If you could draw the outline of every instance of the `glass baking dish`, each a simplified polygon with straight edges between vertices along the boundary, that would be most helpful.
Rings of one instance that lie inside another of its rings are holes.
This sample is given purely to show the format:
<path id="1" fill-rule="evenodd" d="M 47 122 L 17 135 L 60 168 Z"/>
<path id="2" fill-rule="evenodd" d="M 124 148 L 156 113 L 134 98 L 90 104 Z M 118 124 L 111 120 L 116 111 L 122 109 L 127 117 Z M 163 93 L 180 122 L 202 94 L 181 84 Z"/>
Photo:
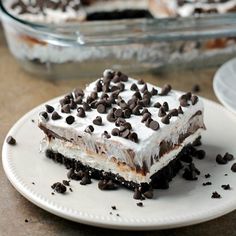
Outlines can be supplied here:
<path id="1" fill-rule="evenodd" d="M 202 17 L 177 18 L 157 19 L 143 19 L 104 21 L 99 21 L 53 25 L 37 24 L 21 20 L 8 13 L 0 0 L 1 17 L 4 30 L 10 51 L 14 56 L 26 70 L 42 77 L 57 79 L 62 78 L 76 78 L 82 76 L 92 76 L 96 75 L 105 68 L 112 68 L 116 70 L 121 70 L 127 73 L 139 73 L 146 70 L 159 71 L 164 68 L 175 67 L 207 67 L 219 64 L 235 56 L 236 52 L 236 14 L 232 13 L 223 15 L 210 15 Z"/>

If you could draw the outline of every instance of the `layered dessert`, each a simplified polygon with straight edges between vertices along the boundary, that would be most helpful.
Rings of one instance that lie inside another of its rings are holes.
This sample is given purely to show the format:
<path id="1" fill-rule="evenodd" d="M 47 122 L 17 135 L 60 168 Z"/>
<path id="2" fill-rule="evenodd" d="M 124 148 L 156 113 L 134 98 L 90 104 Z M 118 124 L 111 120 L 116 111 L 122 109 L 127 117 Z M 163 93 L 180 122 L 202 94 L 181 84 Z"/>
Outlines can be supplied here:
<path id="1" fill-rule="evenodd" d="M 196 95 L 189 93 L 183 94 L 172 90 L 171 85 L 166 85 L 161 88 L 147 83 L 142 80 L 137 81 L 120 72 L 115 72 L 111 70 L 105 70 L 102 77 L 88 85 L 84 90 L 78 88 L 52 104 L 46 104 L 45 109 L 39 115 L 39 128 L 46 134 L 41 146 L 48 157 L 59 155 L 58 161 L 77 171 L 87 169 L 90 176 L 95 174 L 97 179 L 105 179 L 109 177 L 117 183 L 133 190 L 139 186 L 144 185 L 154 188 L 160 185 L 159 181 L 163 181 L 163 176 L 166 176 L 166 181 L 170 181 L 181 167 L 178 157 L 183 148 L 195 141 L 205 128 L 203 118 L 203 103 Z"/>
<path id="2" fill-rule="evenodd" d="M 9 0 L 3 2 L 5 7 L 8 12 L 17 18 L 27 22 L 44 24 L 45 28 L 28 29 L 27 27 L 7 23 L 3 24 L 6 34 L 9 47 L 13 55 L 21 61 L 26 68 L 47 74 L 51 71 L 55 70 L 58 77 L 66 71 L 74 75 L 71 71 L 83 69 L 90 63 L 99 70 L 108 63 L 126 68 L 129 63 L 129 68 L 155 68 L 167 65 L 184 64 L 196 64 L 200 65 L 207 61 L 210 65 L 216 63 L 227 55 L 234 55 L 236 51 L 235 38 L 226 38 L 214 40 L 194 41 L 183 41 L 181 40 L 173 42 L 147 40 L 144 44 L 136 40 L 134 34 L 142 39 L 148 37 L 152 32 L 145 32 L 145 24 L 139 28 L 133 28 L 128 25 L 127 21 L 112 25 L 106 24 L 112 20 L 121 20 L 147 18 L 182 17 L 214 13 L 225 13 L 234 11 L 236 0 L 214 1 L 182 1 L 172 0 L 168 1 L 160 0 L 141 0 L 137 1 L 131 0 L 86 0 L 82 1 L 76 0 L 59 1 L 47 0 Z M 90 21 L 92 21 L 100 22 L 95 29 Z M 67 24 L 79 24 L 67 29 Z M 57 28 L 50 28 L 52 25 L 61 26 Z M 101 21 L 105 21 L 106 26 L 103 27 Z M 130 41 L 130 35 L 135 39 Z M 60 67 L 65 64 L 65 68 Z"/>

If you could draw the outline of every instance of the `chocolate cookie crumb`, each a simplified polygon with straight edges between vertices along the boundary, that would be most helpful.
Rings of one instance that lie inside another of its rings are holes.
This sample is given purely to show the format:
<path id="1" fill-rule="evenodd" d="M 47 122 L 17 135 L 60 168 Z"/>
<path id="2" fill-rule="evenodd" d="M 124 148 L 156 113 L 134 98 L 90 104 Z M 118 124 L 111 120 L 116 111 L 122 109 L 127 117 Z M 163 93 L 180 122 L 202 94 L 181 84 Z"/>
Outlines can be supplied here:
<path id="1" fill-rule="evenodd" d="M 12 136 L 8 136 L 6 141 L 8 144 L 13 146 L 16 145 L 16 141 Z"/>
<path id="2" fill-rule="evenodd" d="M 231 170 L 234 172 L 236 172 L 236 163 L 235 163 L 231 166 Z"/>
<path id="3" fill-rule="evenodd" d="M 57 192 L 60 193 L 65 193 L 67 189 L 66 186 L 59 182 L 54 183 L 51 187 L 53 189 Z"/>
<path id="4" fill-rule="evenodd" d="M 221 195 L 215 191 L 214 193 L 213 191 L 211 198 L 219 198 L 217 199 L 221 198 Z"/>
<path id="5" fill-rule="evenodd" d="M 206 186 L 212 185 L 212 183 L 210 182 L 206 182 L 201 185 Z"/>
<path id="6" fill-rule="evenodd" d="M 225 184 L 227 185 L 221 185 L 221 187 L 225 190 L 230 190 L 231 188 L 229 184 Z"/>
<path id="7" fill-rule="evenodd" d="M 140 191 L 136 188 L 135 188 L 133 196 L 134 199 L 140 200 L 142 197 L 142 195 Z"/>
<path id="8" fill-rule="evenodd" d="M 205 174 L 205 178 L 210 178 L 211 176 L 209 173 L 207 174 Z"/>
<path id="9" fill-rule="evenodd" d="M 112 210 L 117 210 L 116 206 L 111 206 Z"/>
<path id="10" fill-rule="evenodd" d="M 35 185 L 34 181 L 33 183 L 32 181 L 32 185 Z"/>
<path id="11" fill-rule="evenodd" d="M 137 205 L 137 206 L 142 207 L 143 207 L 143 203 L 142 202 L 138 202 Z"/>
<path id="12" fill-rule="evenodd" d="M 226 152 L 223 158 L 227 160 L 228 161 L 230 161 L 234 159 L 234 156 L 233 155 L 228 153 L 229 152 Z"/>
<path id="13" fill-rule="evenodd" d="M 30 121 L 33 123 L 36 121 L 33 119 Z"/>
<path id="14" fill-rule="evenodd" d="M 228 176 L 228 174 L 224 174 L 224 176 Z"/>
<path id="15" fill-rule="evenodd" d="M 118 213 L 115 215 L 119 217 L 120 216 Z"/>
<path id="16" fill-rule="evenodd" d="M 25 223 L 28 223 L 29 222 L 28 219 L 25 219 Z"/>
<path id="17" fill-rule="evenodd" d="M 227 164 L 228 160 L 227 162 L 227 159 L 223 158 L 219 153 L 216 157 L 216 161 L 217 163 L 222 165 Z"/>

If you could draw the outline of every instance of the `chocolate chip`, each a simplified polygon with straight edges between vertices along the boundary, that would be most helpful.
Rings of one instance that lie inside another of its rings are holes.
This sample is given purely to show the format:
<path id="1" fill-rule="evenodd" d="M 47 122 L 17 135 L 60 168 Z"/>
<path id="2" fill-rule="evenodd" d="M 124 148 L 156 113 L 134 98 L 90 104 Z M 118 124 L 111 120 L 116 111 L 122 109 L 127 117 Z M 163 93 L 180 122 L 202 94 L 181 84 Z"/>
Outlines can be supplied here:
<path id="1" fill-rule="evenodd" d="M 145 85 L 139 90 L 143 93 L 148 90 L 147 84 L 143 84 Z"/>
<path id="2" fill-rule="evenodd" d="M 165 84 L 161 90 L 162 91 L 158 94 L 161 96 L 165 96 L 168 95 L 168 94 L 171 90 L 172 89 L 171 85 L 167 84 Z"/>
<path id="3" fill-rule="evenodd" d="M 231 170 L 234 172 L 236 172 L 236 163 L 235 163 L 231 166 Z"/>
<path id="4" fill-rule="evenodd" d="M 103 136 L 108 139 L 112 137 L 111 136 L 107 131 L 104 131 Z"/>
<path id="5" fill-rule="evenodd" d="M 151 199 L 153 198 L 153 190 L 150 190 L 143 193 L 143 194 L 146 198 Z"/>
<path id="6" fill-rule="evenodd" d="M 91 184 L 91 179 L 88 174 L 85 174 L 82 179 L 80 183 L 80 185 L 86 185 Z"/>
<path id="7" fill-rule="evenodd" d="M 80 97 L 78 97 L 73 101 L 77 104 L 82 104 L 83 99 L 80 95 Z"/>
<path id="8" fill-rule="evenodd" d="M 110 88 L 108 87 L 110 87 L 110 83 L 105 83 L 102 88 L 102 91 L 106 93 L 109 92 L 110 92 Z"/>
<path id="9" fill-rule="evenodd" d="M 132 112 L 133 114 L 139 116 L 137 115 L 141 115 L 140 111 L 141 107 L 137 105 L 138 106 L 135 106 L 132 110 Z"/>
<path id="10" fill-rule="evenodd" d="M 170 124 L 170 119 L 169 115 L 165 115 L 161 120 L 162 123 L 166 124 Z"/>
<path id="11" fill-rule="evenodd" d="M 138 86 L 134 83 L 133 83 L 130 88 L 130 90 L 135 91 L 139 91 Z"/>
<path id="12" fill-rule="evenodd" d="M 125 118 L 130 118 L 132 113 L 131 109 L 127 108 L 129 109 L 125 109 L 123 112 L 124 119 Z"/>
<path id="13" fill-rule="evenodd" d="M 66 104 L 62 106 L 61 112 L 64 113 L 68 113 L 66 114 L 70 113 L 70 105 L 68 104 Z"/>
<path id="14" fill-rule="evenodd" d="M 100 113 L 106 113 L 106 106 L 103 104 L 99 104 L 97 107 L 97 111 Z"/>
<path id="15" fill-rule="evenodd" d="M 212 183 L 210 182 L 206 182 L 201 185 L 206 186 L 212 185 Z"/>
<path id="16" fill-rule="evenodd" d="M 16 141 L 12 136 L 8 136 L 6 140 L 6 142 L 10 145 L 16 145 Z"/>
<path id="17" fill-rule="evenodd" d="M 151 117 L 150 113 L 144 113 L 144 114 L 141 121 L 143 123 L 144 122 Z"/>
<path id="18" fill-rule="evenodd" d="M 227 185 L 221 185 L 221 187 L 225 190 L 230 190 L 231 188 L 229 184 L 225 184 Z"/>
<path id="19" fill-rule="evenodd" d="M 61 182 L 66 186 L 70 186 L 70 181 L 64 180 Z"/>
<path id="20" fill-rule="evenodd" d="M 150 114 L 151 116 L 151 114 L 148 110 L 147 108 L 144 108 L 141 113 L 143 115 L 146 113 Z"/>
<path id="21" fill-rule="evenodd" d="M 123 111 L 122 113 L 122 109 L 117 109 L 114 113 L 115 117 L 122 117 Z"/>
<path id="22" fill-rule="evenodd" d="M 125 87 L 124 83 L 120 83 L 119 82 L 118 87 L 121 92 L 124 91 Z"/>
<path id="23" fill-rule="evenodd" d="M 198 97 L 195 95 L 194 94 L 191 98 L 192 105 L 195 105 L 198 101 Z"/>
<path id="24" fill-rule="evenodd" d="M 46 104 L 45 107 L 46 107 L 46 111 L 49 113 L 52 113 L 54 111 L 54 107 L 51 106 Z"/>
<path id="25" fill-rule="evenodd" d="M 75 118 L 73 116 L 70 116 L 66 117 L 66 123 L 69 125 L 73 124 L 75 122 Z"/>
<path id="26" fill-rule="evenodd" d="M 159 123 L 156 121 L 152 120 L 149 125 L 150 128 L 154 130 L 158 130 L 159 128 Z"/>
<path id="27" fill-rule="evenodd" d="M 57 192 L 60 193 L 65 193 L 67 189 L 66 186 L 65 187 L 62 183 L 58 182 L 56 183 L 55 183 L 50 187 L 53 189 Z"/>
<path id="28" fill-rule="evenodd" d="M 226 152 L 223 158 L 223 159 L 227 159 L 225 160 L 230 161 L 234 159 L 234 156 L 233 155 L 228 153 L 229 152 Z"/>
<path id="29" fill-rule="evenodd" d="M 133 132 L 134 133 L 130 133 L 128 137 L 129 139 L 130 140 L 136 143 L 138 143 L 138 137 L 137 133 Z"/>
<path id="30" fill-rule="evenodd" d="M 141 101 L 142 98 L 141 93 L 138 91 L 137 91 L 131 96 L 134 98 L 140 99 Z"/>
<path id="31" fill-rule="evenodd" d="M 118 128 L 113 128 L 111 132 L 112 135 L 115 136 L 119 136 L 120 134 L 120 132 Z"/>
<path id="32" fill-rule="evenodd" d="M 151 95 L 153 96 L 158 94 L 158 92 L 156 88 L 155 90 L 154 86 L 151 91 Z"/>
<path id="33" fill-rule="evenodd" d="M 126 121 L 124 118 L 119 117 L 115 122 L 115 125 L 118 127 L 124 124 Z"/>
<path id="34" fill-rule="evenodd" d="M 129 108 L 127 104 L 124 100 L 122 100 L 119 102 L 119 106 L 123 109 L 128 109 Z"/>
<path id="35" fill-rule="evenodd" d="M 86 102 L 83 102 L 82 105 L 83 105 L 83 109 L 86 111 L 90 111 L 91 109 L 90 105 Z"/>
<path id="36" fill-rule="evenodd" d="M 145 84 L 144 80 L 140 79 L 139 79 L 137 83 L 140 84 Z"/>
<path id="37" fill-rule="evenodd" d="M 99 116 L 98 116 L 93 120 L 93 124 L 100 126 L 102 125 L 102 118 Z"/>
<path id="38" fill-rule="evenodd" d="M 128 138 L 129 134 L 130 134 L 130 130 L 128 129 L 126 129 L 120 133 L 123 138 Z"/>
<path id="39" fill-rule="evenodd" d="M 77 108 L 77 105 L 72 99 L 69 104 L 70 108 L 73 110 Z"/>
<path id="40" fill-rule="evenodd" d="M 179 106 L 178 109 L 178 114 L 184 114 L 184 113 L 181 106 Z"/>
<path id="41" fill-rule="evenodd" d="M 77 116 L 81 118 L 84 118 L 86 115 L 83 107 L 80 107 L 76 110 L 78 111 Z"/>
<path id="42" fill-rule="evenodd" d="M 200 92 L 200 86 L 197 84 L 195 84 L 195 86 L 194 84 L 191 90 L 191 91 L 195 93 Z"/>
<path id="43" fill-rule="evenodd" d="M 213 191 L 211 198 L 221 198 L 221 195 L 215 191 L 214 193 Z"/>
<path id="44" fill-rule="evenodd" d="M 143 203 L 142 202 L 138 202 L 137 205 L 137 206 L 142 207 L 143 207 Z"/>
<path id="45" fill-rule="evenodd" d="M 122 127 L 126 127 L 124 128 L 131 130 L 132 128 L 131 124 L 128 122 L 126 122 L 122 124 Z"/>
<path id="46" fill-rule="evenodd" d="M 173 109 L 171 110 L 170 110 L 168 114 L 170 117 L 177 116 L 179 115 L 177 114 L 179 114 L 177 109 Z"/>
<path id="47" fill-rule="evenodd" d="M 111 88 L 111 92 L 112 92 L 116 91 L 120 89 L 118 86 L 112 86 Z"/>
<path id="48" fill-rule="evenodd" d="M 205 174 L 205 178 L 210 178 L 211 176 L 209 173 L 207 174 Z"/>
<path id="49" fill-rule="evenodd" d="M 105 180 L 100 180 L 98 183 L 98 188 L 101 190 L 116 190 L 118 187 L 118 185 L 114 183 L 113 182 L 112 180 L 108 180 L 104 179 Z"/>
<path id="50" fill-rule="evenodd" d="M 105 80 L 109 80 L 110 81 L 114 76 L 114 71 L 109 69 L 106 69 L 103 73 L 103 77 Z"/>
<path id="51" fill-rule="evenodd" d="M 96 83 L 95 91 L 97 92 L 101 92 L 102 90 L 102 81 L 100 80 L 99 79 Z"/>
<path id="52" fill-rule="evenodd" d="M 40 111 L 39 116 L 42 120 L 43 122 L 47 122 L 49 119 L 48 113 L 46 112 L 41 112 Z"/>
<path id="53" fill-rule="evenodd" d="M 166 114 L 164 107 L 160 107 L 158 114 L 159 117 L 164 117 Z"/>
<path id="54" fill-rule="evenodd" d="M 111 206 L 112 210 L 117 210 L 116 206 Z"/>
<path id="55" fill-rule="evenodd" d="M 95 100 L 90 96 L 89 95 L 86 99 L 86 102 L 89 104 L 93 102 Z"/>
<path id="56" fill-rule="evenodd" d="M 85 130 L 86 133 L 90 133 L 94 132 L 94 127 L 91 125 L 89 125 Z"/>
<path id="57" fill-rule="evenodd" d="M 216 157 L 216 162 L 219 164 L 223 164 L 221 165 L 226 164 L 227 164 L 228 160 L 227 162 L 227 159 L 224 159 L 219 153 Z"/>
<path id="58" fill-rule="evenodd" d="M 58 120 L 62 118 L 55 110 L 52 114 L 51 118 L 53 119 L 51 120 Z"/>
<path id="59" fill-rule="evenodd" d="M 77 87 L 74 91 L 75 97 L 76 98 L 81 96 L 82 98 L 84 95 L 84 93 L 82 89 L 78 88 Z"/>
<path id="60" fill-rule="evenodd" d="M 116 121 L 116 117 L 115 117 L 113 112 L 111 111 L 110 111 L 107 116 L 107 120 L 110 122 L 115 122 Z"/>
<path id="61" fill-rule="evenodd" d="M 197 150 L 194 155 L 196 157 L 200 160 L 204 159 L 206 154 L 204 150 Z"/>
<path id="62" fill-rule="evenodd" d="M 141 191 L 140 191 L 136 188 L 135 188 L 133 196 L 133 198 L 138 200 L 142 199 L 142 196 Z"/>
<path id="63" fill-rule="evenodd" d="M 157 108 L 161 108 L 161 104 L 158 102 L 156 102 L 153 106 Z"/>
<path id="64" fill-rule="evenodd" d="M 145 126 L 148 127 L 149 127 L 149 126 L 151 122 L 152 120 L 153 122 L 153 119 L 149 117 L 145 122 Z"/>
<path id="65" fill-rule="evenodd" d="M 162 107 L 163 107 L 166 112 L 169 111 L 169 106 L 167 102 L 164 102 Z"/>

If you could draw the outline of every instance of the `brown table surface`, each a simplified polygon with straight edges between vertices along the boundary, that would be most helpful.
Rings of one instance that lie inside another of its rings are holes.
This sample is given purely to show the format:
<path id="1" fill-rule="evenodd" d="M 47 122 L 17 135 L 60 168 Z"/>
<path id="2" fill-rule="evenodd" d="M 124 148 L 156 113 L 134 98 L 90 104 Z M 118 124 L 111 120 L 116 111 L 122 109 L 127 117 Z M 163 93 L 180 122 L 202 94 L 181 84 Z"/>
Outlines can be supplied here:
<path id="1" fill-rule="evenodd" d="M 81 79 L 79 80 L 59 81 L 55 82 L 40 79 L 28 74 L 21 69 L 9 52 L 0 28 L 0 99 L 1 103 L 0 107 L 0 144 L 2 144 L 7 132 L 14 123 L 23 115 L 31 109 L 45 101 L 69 91 L 76 86 L 83 86 L 89 81 Z M 0 166 L 0 236 L 11 235 L 86 235 L 91 236 L 100 233 L 104 235 L 130 235 L 132 232 L 125 232 L 97 228 L 71 222 L 53 215 L 37 207 L 20 195 L 11 185 L 5 175 L 1 163 Z M 201 70 L 190 70 L 186 71 L 180 70 L 172 70 L 155 75 L 145 74 L 140 77 L 155 84 L 162 85 L 167 82 L 172 84 L 175 89 L 184 90 L 190 90 L 193 84 L 199 84 L 201 88 L 201 92 L 199 94 L 213 100 L 216 100 L 212 88 L 212 78 L 216 68 L 212 68 Z M 150 235 L 207 235 L 218 235 L 231 236 L 236 235 L 236 211 L 235 211 L 220 218 L 196 225 L 176 229 L 146 232 L 135 232 L 135 234 Z M 28 224 L 24 221 L 28 218 Z"/>

